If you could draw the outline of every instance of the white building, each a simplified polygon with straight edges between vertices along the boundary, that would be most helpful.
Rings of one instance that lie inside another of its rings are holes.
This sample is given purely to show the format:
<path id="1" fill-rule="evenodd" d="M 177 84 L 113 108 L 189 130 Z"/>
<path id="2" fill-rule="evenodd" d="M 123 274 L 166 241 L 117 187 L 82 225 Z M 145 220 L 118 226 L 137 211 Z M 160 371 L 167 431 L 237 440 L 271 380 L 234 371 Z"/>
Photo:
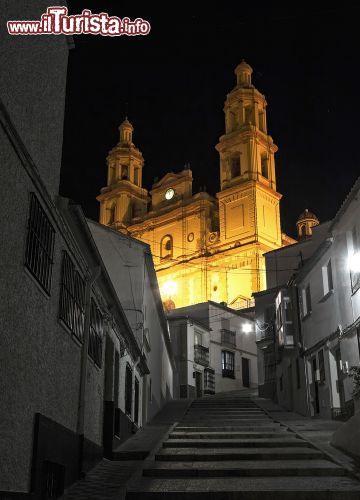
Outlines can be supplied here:
<path id="1" fill-rule="evenodd" d="M 315 228 L 312 239 L 266 255 L 267 267 L 270 258 L 285 268 L 282 273 L 276 270 L 276 276 L 281 275 L 281 282 L 269 279 L 274 288 L 255 294 L 256 307 L 257 339 L 260 355 L 259 371 L 262 387 L 270 383 L 266 378 L 268 371 L 267 357 L 271 359 L 273 380 L 276 390 L 274 396 L 281 405 L 307 415 L 329 418 L 347 418 L 355 411 L 352 397 L 353 383 L 349 373 L 350 366 L 360 366 L 360 246 L 358 236 L 360 232 L 360 204 L 359 199 L 360 183 L 358 179 L 342 206 L 332 221 Z M 306 259 L 303 253 L 298 266 L 286 277 L 285 265 L 292 268 L 294 255 L 305 247 L 309 250 Z"/>
<path id="2" fill-rule="evenodd" d="M 209 329 L 210 336 L 209 353 L 209 365 L 214 371 L 215 393 L 257 386 L 257 353 L 255 341 L 255 333 L 254 322 L 251 315 L 208 300 L 207 302 L 177 309 L 169 313 L 169 319 L 178 316 L 187 316 L 190 320 L 197 321 Z"/>
<path id="3" fill-rule="evenodd" d="M 214 371 L 210 365 L 209 349 L 210 341 L 209 328 L 204 325 L 200 322 L 187 316 L 177 315 L 175 310 L 169 318 L 169 325 L 173 351 L 176 353 L 175 359 L 178 370 L 177 385 L 179 398 L 192 398 L 214 393 Z"/>
<path id="4" fill-rule="evenodd" d="M 150 250 L 148 245 L 95 222 L 88 220 L 88 224 L 93 237 L 130 325 L 138 342 L 139 347 L 145 359 L 150 373 L 140 381 L 138 378 L 140 398 L 138 423 L 146 422 L 160 410 L 164 403 L 173 397 L 173 380 L 175 365 L 171 347 L 168 325 L 164 312 Z M 133 367 L 126 354 L 120 359 L 120 377 L 126 377 L 126 371 L 131 374 L 134 380 L 136 373 L 137 359 Z M 125 396 L 121 396 L 119 402 L 119 408 L 134 419 L 134 407 L 126 406 Z"/>

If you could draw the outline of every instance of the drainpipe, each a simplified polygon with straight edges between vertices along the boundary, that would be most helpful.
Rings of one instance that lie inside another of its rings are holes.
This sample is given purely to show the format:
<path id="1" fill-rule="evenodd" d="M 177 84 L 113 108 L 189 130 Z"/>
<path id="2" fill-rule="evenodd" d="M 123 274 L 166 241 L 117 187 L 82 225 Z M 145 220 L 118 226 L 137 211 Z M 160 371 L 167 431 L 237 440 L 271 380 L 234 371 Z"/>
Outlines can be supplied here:
<path id="1" fill-rule="evenodd" d="M 79 469 L 79 475 L 82 476 L 82 464 L 83 454 L 84 432 L 85 411 L 86 395 L 86 384 L 87 372 L 90 326 L 91 287 L 99 276 L 101 271 L 100 266 L 91 271 L 91 275 L 86 279 L 85 296 L 85 306 L 84 329 L 84 336 L 81 354 L 81 360 L 80 383 L 78 407 L 77 429 L 76 430 L 80 440 Z"/>

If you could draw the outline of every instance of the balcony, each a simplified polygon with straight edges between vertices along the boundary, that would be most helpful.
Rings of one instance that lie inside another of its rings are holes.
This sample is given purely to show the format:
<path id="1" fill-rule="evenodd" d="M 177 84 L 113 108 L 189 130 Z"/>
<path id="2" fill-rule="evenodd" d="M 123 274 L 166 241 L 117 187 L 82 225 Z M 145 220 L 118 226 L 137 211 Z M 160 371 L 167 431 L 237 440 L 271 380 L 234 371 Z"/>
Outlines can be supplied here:
<path id="1" fill-rule="evenodd" d="M 209 364 L 209 349 L 201 345 L 195 345 L 194 348 L 194 360 L 195 362 L 204 366 L 208 366 Z"/>
<path id="2" fill-rule="evenodd" d="M 231 346 L 235 346 L 236 344 L 236 332 L 225 329 L 221 329 L 221 343 L 226 344 Z"/>
<path id="3" fill-rule="evenodd" d="M 273 325 L 268 325 L 268 327 L 262 331 L 257 329 L 256 336 L 256 343 L 258 348 L 261 349 L 265 349 L 271 345 L 274 344 L 274 330 Z"/>

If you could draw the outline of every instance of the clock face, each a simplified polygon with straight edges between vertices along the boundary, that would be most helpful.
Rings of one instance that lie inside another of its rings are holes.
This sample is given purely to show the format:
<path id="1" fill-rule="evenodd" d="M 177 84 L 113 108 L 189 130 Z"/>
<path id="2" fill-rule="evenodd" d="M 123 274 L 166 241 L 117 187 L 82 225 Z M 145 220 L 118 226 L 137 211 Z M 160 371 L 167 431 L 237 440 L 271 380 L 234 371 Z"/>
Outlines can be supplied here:
<path id="1" fill-rule="evenodd" d="M 171 200 L 173 197 L 175 193 L 174 189 L 173 188 L 170 188 L 165 192 L 165 196 L 166 200 Z"/>

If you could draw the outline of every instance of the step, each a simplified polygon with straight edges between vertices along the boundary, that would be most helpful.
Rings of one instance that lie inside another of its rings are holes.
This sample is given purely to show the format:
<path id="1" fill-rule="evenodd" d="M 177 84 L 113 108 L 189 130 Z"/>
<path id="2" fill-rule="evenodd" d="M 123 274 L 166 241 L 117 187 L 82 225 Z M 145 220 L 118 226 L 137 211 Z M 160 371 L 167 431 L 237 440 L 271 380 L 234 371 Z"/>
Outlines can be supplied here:
<path id="1" fill-rule="evenodd" d="M 220 427 L 216 425 L 206 426 L 185 426 L 181 423 L 175 427 L 177 433 L 178 432 L 220 432 L 224 431 L 229 432 L 284 432 L 288 429 L 280 424 L 272 423 L 269 425 L 264 425 L 264 424 L 253 426 L 240 425 L 226 426 L 222 426 Z"/>
<path id="2" fill-rule="evenodd" d="M 278 448 L 190 448 L 164 448 L 155 455 L 156 461 L 213 461 L 236 460 L 267 460 L 304 459 L 323 458 L 323 453 L 315 449 L 304 447 L 297 447 L 283 448 Z"/>
<path id="3" fill-rule="evenodd" d="M 218 411 L 210 410 L 212 411 L 204 410 L 193 410 L 193 409 L 186 412 L 186 415 L 192 414 L 195 415 L 203 414 L 205 413 L 209 415 L 245 415 L 256 416 L 258 415 L 267 416 L 264 412 L 260 411 L 236 410 L 216 410 Z"/>
<path id="4" fill-rule="evenodd" d="M 293 437 L 286 437 L 288 438 L 276 439 L 268 439 L 264 438 L 254 439 L 199 439 L 201 440 L 193 439 L 169 439 L 163 443 L 163 448 L 261 448 L 306 447 L 310 447 L 309 442 Z"/>
<path id="5" fill-rule="evenodd" d="M 360 483 L 347 477 L 311 477 L 258 477 L 254 478 L 250 477 L 241 478 L 227 477 L 226 481 L 218 478 L 182 478 L 156 479 L 144 477 L 128 486 L 126 496 L 127 500 L 152 500 L 168 498 L 172 500 L 209 500 L 257 500 L 261 499 L 274 500 L 358 500 L 360 496 Z"/>
<path id="6" fill-rule="evenodd" d="M 313 460 L 309 463 L 304 460 L 287 460 L 285 461 L 246 461 L 238 462 L 234 461 L 214 462 L 198 462 L 194 465 L 190 463 L 172 462 L 166 463 L 160 462 L 156 462 L 150 465 L 143 470 L 143 475 L 149 477 L 219 477 L 238 476 L 242 477 L 261 476 L 273 477 L 280 476 L 345 476 L 345 470 L 341 467 L 327 460 Z"/>
<path id="7" fill-rule="evenodd" d="M 274 439 L 272 438 L 281 439 L 286 438 L 293 435 L 291 433 L 277 432 L 256 432 L 252 431 L 248 432 L 225 432 L 221 431 L 215 432 L 180 432 L 174 431 L 169 436 L 170 439 L 250 439 L 263 438 Z"/>
<path id="8" fill-rule="evenodd" d="M 182 424 L 191 425 L 219 425 L 220 423 L 224 425 L 238 424 L 241 425 L 271 425 L 272 421 L 271 419 L 260 419 L 238 418 L 218 418 L 214 419 L 208 418 L 200 418 L 196 419 L 182 419 L 181 422 Z"/>
<path id="9" fill-rule="evenodd" d="M 232 419 L 236 418 L 248 420 L 250 419 L 255 420 L 272 420 L 271 418 L 266 415 L 262 414 L 256 415 L 238 414 L 234 415 L 223 414 L 215 415 L 211 415 L 204 412 L 205 413 L 200 413 L 197 415 L 186 414 L 183 418 L 182 420 L 193 418 L 200 419 L 218 419 L 216 418 Z"/>
<path id="10" fill-rule="evenodd" d="M 249 430 L 258 431 L 262 431 L 266 429 L 272 430 L 277 428 L 282 429 L 287 429 L 285 427 L 281 427 L 271 422 L 258 423 L 250 422 L 239 422 L 238 420 L 234 420 L 229 423 L 224 421 L 221 423 L 224 424 L 220 427 L 218 422 L 213 421 L 209 422 L 180 422 L 179 426 L 175 428 L 179 430 L 195 429 L 196 431 L 209 430 L 236 430 L 245 431 Z"/>

